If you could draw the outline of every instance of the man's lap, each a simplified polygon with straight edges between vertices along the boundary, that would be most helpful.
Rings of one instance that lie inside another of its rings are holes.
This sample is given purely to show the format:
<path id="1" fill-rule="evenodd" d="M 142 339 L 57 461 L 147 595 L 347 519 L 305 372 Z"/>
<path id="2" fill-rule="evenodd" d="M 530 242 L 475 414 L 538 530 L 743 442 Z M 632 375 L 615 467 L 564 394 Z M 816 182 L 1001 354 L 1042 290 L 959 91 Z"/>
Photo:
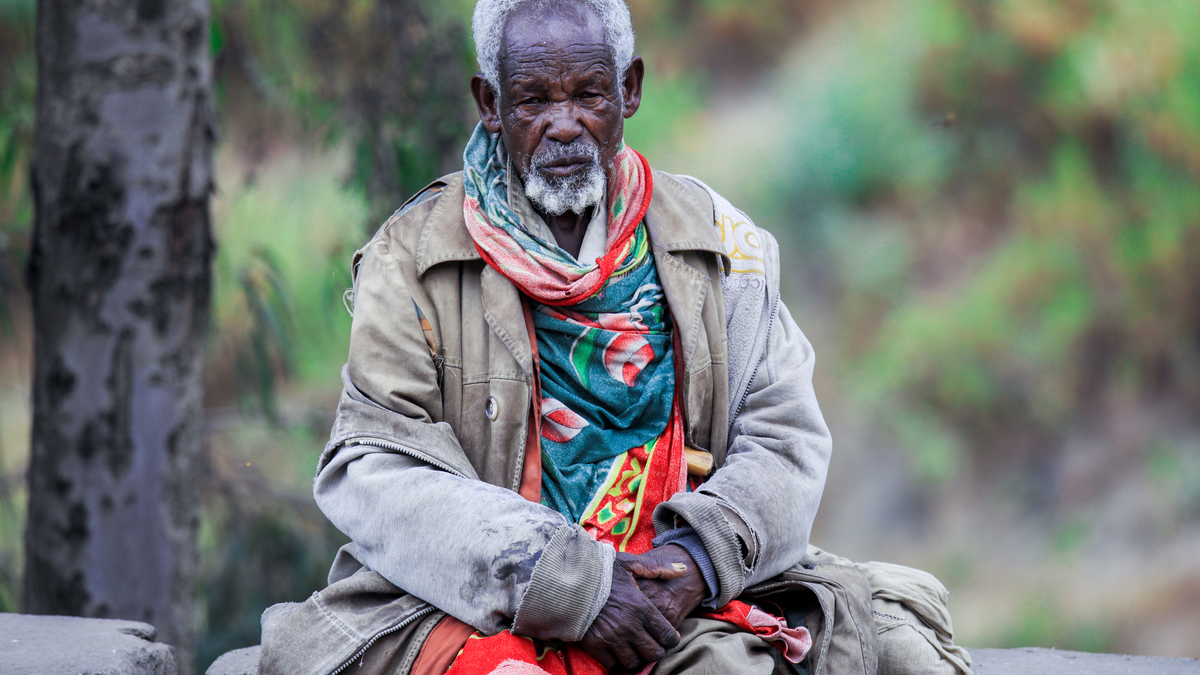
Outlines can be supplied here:
<path id="1" fill-rule="evenodd" d="M 742 631 L 730 623 L 712 619 L 689 617 L 679 627 L 681 638 L 680 644 L 669 652 L 653 671 L 654 675 L 675 675 L 679 674 L 696 675 L 743 673 L 749 675 L 770 675 L 777 672 L 788 672 L 786 662 L 778 649 L 756 635 Z"/>
<path id="2" fill-rule="evenodd" d="M 778 649 L 758 636 L 741 630 L 727 622 L 712 619 L 691 617 L 684 620 L 679 628 L 681 642 L 666 655 L 652 672 L 656 675 L 727 675 L 731 673 L 750 675 L 767 675 L 790 672 Z M 432 661 L 447 664 L 460 649 L 465 638 L 465 632 L 458 642 L 432 640 L 441 643 L 437 646 L 425 644 L 411 671 L 425 675 L 430 672 L 427 667 Z M 420 639 L 445 631 L 449 624 L 458 624 L 448 617 L 432 635 L 419 629 L 414 636 Z M 449 659 L 430 653 L 430 647 L 450 649 Z M 395 650 L 382 644 L 374 647 L 368 652 Z M 394 658 L 391 663 L 402 666 L 408 665 L 400 658 Z M 399 672 L 382 669 L 378 672 Z"/>

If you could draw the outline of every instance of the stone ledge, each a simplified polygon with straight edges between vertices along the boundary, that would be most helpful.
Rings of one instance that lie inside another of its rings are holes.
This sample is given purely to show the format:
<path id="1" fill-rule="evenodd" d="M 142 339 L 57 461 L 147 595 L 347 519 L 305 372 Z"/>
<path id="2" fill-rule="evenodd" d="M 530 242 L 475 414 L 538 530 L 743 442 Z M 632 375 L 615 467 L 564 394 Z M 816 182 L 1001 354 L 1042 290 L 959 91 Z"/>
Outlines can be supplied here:
<path id="1" fill-rule="evenodd" d="M 230 651 L 219 657 L 207 670 L 205 675 L 257 675 L 261 646 L 256 646 Z"/>
<path id="2" fill-rule="evenodd" d="M 177 675 L 174 647 L 156 642 L 156 629 L 148 624 L 131 621 L 54 616 L 40 616 L 0 613 L 0 673 L 7 675 Z"/>
<path id="3" fill-rule="evenodd" d="M 971 650 L 975 675 L 1200 675 L 1200 660 L 1185 658 L 1172 658 L 1086 653 L 1037 648 L 1020 648 L 1016 649 L 981 649 Z M 207 671 L 205 675 L 256 675 L 261 647 L 255 646 L 229 652 L 220 657 Z"/>
<path id="4" fill-rule="evenodd" d="M 973 662 L 972 669 L 976 675 L 1200 675 L 1200 660 L 1188 658 L 1173 658 L 1087 653 L 1038 648 L 1018 648 L 1014 649 L 986 649 L 970 650 Z"/>

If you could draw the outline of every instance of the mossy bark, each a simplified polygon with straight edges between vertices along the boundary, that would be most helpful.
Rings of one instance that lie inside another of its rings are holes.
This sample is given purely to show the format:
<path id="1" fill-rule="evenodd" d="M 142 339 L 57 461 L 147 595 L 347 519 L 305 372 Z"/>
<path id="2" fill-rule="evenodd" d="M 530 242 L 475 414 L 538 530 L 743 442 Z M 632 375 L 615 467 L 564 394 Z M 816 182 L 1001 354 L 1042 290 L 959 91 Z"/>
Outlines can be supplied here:
<path id="1" fill-rule="evenodd" d="M 28 279 L 33 300 L 35 339 L 32 436 L 23 602 L 25 612 L 133 619 L 157 626 L 160 640 L 176 646 L 181 672 L 192 672 L 194 596 L 202 441 L 202 356 L 210 304 L 213 245 L 209 209 L 213 136 L 208 0 L 39 0 L 37 10 L 38 87 L 32 175 L 35 211 Z"/>

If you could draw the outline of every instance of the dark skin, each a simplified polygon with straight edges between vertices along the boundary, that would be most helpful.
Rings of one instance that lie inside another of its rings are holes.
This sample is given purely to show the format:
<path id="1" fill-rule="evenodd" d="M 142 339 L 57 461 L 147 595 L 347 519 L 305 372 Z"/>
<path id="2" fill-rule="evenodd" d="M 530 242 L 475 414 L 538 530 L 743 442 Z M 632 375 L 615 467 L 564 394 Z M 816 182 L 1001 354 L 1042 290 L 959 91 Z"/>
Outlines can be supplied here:
<path id="1" fill-rule="evenodd" d="M 640 105 L 645 63 L 636 57 L 623 75 L 617 70 L 599 18 L 587 7 L 566 1 L 539 13 L 529 3 L 519 8 L 506 25 L 500 64 L 501 91 L 497 92 L 478 73 L 472 78 L 471 87 L 483 126 L 491 133 L 500 133 L 508 151 L 522 175 L 530 170 L 530 157 L 556 143 L 568 143 L 580 137 L 597 145 L 604 168 L 611 166 L 623 135 L 624 120 L 634 115 Z M 580 643 L 583 648 L 607 668 L 633 670 L 660 659 L 681 639 L 676 629 L 704 598 L 708 589 L 692 557 L 681 546 L 669 545 L 638 555 L 617 553 L 609 598 Z M 541 213 L 561 248 L 577 257 L 591 214 L 567 212 L 560 216 Z M 547 181 L 587 171 L 586 157 L 568 157 L 540 169 Z"/>

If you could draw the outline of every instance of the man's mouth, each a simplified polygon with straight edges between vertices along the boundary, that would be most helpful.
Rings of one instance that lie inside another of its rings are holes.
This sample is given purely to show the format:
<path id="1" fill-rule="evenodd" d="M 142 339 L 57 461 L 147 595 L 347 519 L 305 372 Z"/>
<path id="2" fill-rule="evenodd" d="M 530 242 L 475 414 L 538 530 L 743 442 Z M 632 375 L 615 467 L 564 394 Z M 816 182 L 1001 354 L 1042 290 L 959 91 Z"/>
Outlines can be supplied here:
<path id="1" fill-rule="evenodd" d="M 605 177 L 601 169 L 601 158 L 597 147 L 579 139 L 568 144 L 554 144 L 531 157 L 529 171 L 524 177 L 526 193 L 532 203 L 549 214 L 560 215 L 568 211 L 584 213 L 589 206 L 604 202 Z"/>
<path id="2" fill-rule="evenodd" d="M 593 160 L 592 156 L 580 154 L 556 158 L 537 167 L 546 175 L 558 178 L 564 178 L 572 175 L 589 167 Z"/>

